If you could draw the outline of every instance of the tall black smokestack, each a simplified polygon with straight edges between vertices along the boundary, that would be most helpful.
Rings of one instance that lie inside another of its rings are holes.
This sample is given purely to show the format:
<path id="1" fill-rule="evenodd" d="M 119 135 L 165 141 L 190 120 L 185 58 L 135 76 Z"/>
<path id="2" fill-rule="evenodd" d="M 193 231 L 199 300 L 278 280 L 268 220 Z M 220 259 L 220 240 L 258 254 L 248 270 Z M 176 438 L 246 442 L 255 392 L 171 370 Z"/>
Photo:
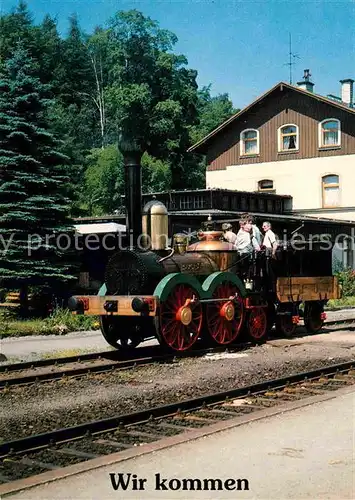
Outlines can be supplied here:
<path id="1" fill-rule="evenodd" d="M 133 243 L 136 247 L 138 238 L 142 233 L 142 212 L 141 175 L 141 163 L 142 151 L 134 142 L 125 140 L 121 137 L 119 143 L 119 147 L 123 155 L 125 170 L 125 194 L 126 216 L 126 229 L 127 237 L 133 235 Z"/>

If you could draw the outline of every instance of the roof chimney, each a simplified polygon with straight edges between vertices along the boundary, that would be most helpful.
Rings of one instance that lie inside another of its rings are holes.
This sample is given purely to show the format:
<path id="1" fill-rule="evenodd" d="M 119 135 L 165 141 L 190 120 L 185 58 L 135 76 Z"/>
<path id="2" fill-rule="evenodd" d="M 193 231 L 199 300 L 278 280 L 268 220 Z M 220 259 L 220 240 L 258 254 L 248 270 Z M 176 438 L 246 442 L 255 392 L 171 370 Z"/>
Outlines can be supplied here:
<path id="1" fill-rule="evenodd" d="M 297 82 L 297 84 L 301 89 L 306 90 L 310 92 L 313 92 L 314 83 L 311 82 L 310 78 L 311 76 L 310 71 L 309 69 L 305 69 L 304 72 L 303 80 L 299 82 Z"/>
<path id="2" fill-rule="evenodd" d="M 354 80 L 352 79 L 343 79 L 345 80 L 340 80 L 341 86 L 341 98 L 342 102 L 351 107 L 352 107 L 354 103 L 353 96 L 353 88 Z"/>

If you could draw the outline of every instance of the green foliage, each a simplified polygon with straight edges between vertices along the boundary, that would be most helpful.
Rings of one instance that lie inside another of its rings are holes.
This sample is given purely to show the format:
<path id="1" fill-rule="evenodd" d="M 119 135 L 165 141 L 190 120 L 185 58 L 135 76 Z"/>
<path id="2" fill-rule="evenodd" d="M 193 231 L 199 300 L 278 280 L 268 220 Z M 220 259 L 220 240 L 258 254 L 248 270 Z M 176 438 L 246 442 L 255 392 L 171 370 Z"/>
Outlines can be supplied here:
<path id="1" fill-rule="evenodd" d="M 99 328 L 98 317 L 94 316 L 77 315 L 66 309 L 57 308 L 50 317 L 45 320 L 45 324 L 53 331 L 57 333 L 66 333 L 74 331 L 79 331 L 94 330 Z"/>
<path id="2" fill-rule="evenodd" d="M 34 335 L 46 335 L 53 334 L 53 332 L 46 323 L 42 320 L 35 319 L 22 321 L 9 318 L 1 312 L 0 315 L 0 338 L 11 337 Z"/>
<path id="3" fill-rule="evenodd" d="M 197 122 L 197 96 L 196 71 L 186 69 L 186 57 L 170 52 L 178 39 L 170 31 L 159 29 L 159 24 L 135 10 L 127 12 L 120 12 L 109 22 L 108 39 L 110 68 L 109 69 L 109 83 L 106 93 L 108 114 L 115 124 L 115 128 L 126 137 L 131 138 L 153 157 L 167 162 L 171 165 L 173 187 L 183 187 L 184 181 L 181 172 L 181 163 L 189 143 L 189 127 Z"/>
<path id="4" fill-rule="evenodd" d="M 339 282 L 342 288 L 342 291 L 343 297 L 350 297 L 355 296 L 355 270 L 351 269 L 352 268 L 349 268 L 338 271 L 336 274 L 339 280 Z"/>
<path id="5" fill-rule="evenodd" d="M 59 81 L 60 81 L 62 72 L 61 51 L 62 42 L 57 29 L 56 20 L 47 15 L 46 15 L 40 25 L 35 28 L 35 50 L 30 55 L 38 61 L 39 67 L 39 76 L 42 82 L 45 83 L 50 84 L 54 92 L 57 90 Z"/>
<path id="6" fill-rule="evenodd" d="M 191 128 L 191 135 L 192 143 L 196 143 L 233 115 L 240 110 L 233 108 L 233 104 L 229 98 L 228 94 L 220 94 L 216 96 L 211 96 L 210 89 L 211 91 L 211 85 L 202 88 L 198 93 L 199 101 L 198 100 L 199 124 Z"/>
<path id="7" fill-rule="evenodd" d="M 105 214 L 112 214 L 120 205 L 122 195 L 124 195 L 124 168 L 122 155 L 118 149 L 117 145 L 110 145 L 103 148 L 93 149 L 87 157 L 86 160 L 87 167 L 85 173 L 85 187 L 81 196 L 82 209 L 91 215 L 98 216 Z M 171 183 L 171 171 L 168 163 L 152 157 L 145 152 L 142 157 L 142 184 L 144 192 L 153 192 L 162 191 L 170 189 Z"/>
<path id="8" fill-rule="evenodd" d="M 27 8 L 26 3 L 21 0 L 16 8 L 9 14 L 0 16 L 0 61 L 3 62 L 12 56 L 13 53 L 19 40 L 24 44 L 33 56 L 36 49 L 35 38 L 35 30 L 32 17 Z"/>
<path id="9" fill-rule="evenodd" d="M 80 109 L 90 96 L 90 92 L 94 84 L 94 77 L 86 43 L 86 38 L 81 29 L 76 15 L 72 15 L 69 20 L 69 32 L 67 37 L 62 43 L 61 53 L 63 61 L 62 66 L 62 72 L 60 84 L 60 100 L 68 105 L 77 105 Z"/>
<path id="10" fill-rule="evenodd" d="M 345 308 L 355 308 L 355 296 L 347 296 L 340 299 L 332 299 L 328 301 L 326 308 L 329 310 L 339 310 Z"/>
<path id="11" fill-rule="evenodd" d="M 35 75 L 36 66 L 25 49 L 19 44 L 12 58 L 8 59 L 0 77 L 0 228 L 3 243 L 0 256 L 0 266 L 1 286 L 22 287 L 27 284 L 49 286 L 58 286 L 73 279 L 68 265 L 64 262 L 63 253 L 54 242 L 55 233 L 69 230 L 68 209 L 68 201 L 66 197 L 66 179 L 62 164 L 68 159 L 56 150 L 56 141 L 48 129 L 45 118 L 48 90 Z M 46 239 L 48 235 L 53 235 L 52 241 Z M 4 241 L 8 247 L 5 252 Z M 29 235 L 37 235 L 35 239 Z"/>
<path id="12" fill-rule="evenodd" d="M 39 335 L 63 335 L 70 332 L 81 331 L 97 330 L 99 326 L 98 318 L 94 316 L 74 315 L 67 309 L 56 309 L 50 317 L 45 319 L 29 319 L 21 321 L 13 315 L 4 311 L 0 313 L 0 338 L 20 336 Z"/>
<path id="13" fill-rule="evenodd" d="M 143 191 L 148 193 L 151 192 L 157 192 L 167 190 L 169 190 L 171 186 L 171 172 L 170 167 L 168 162 L 160 160 L 158 160 L 146 153 L 142 157 L 142 181 Z"/>
<path id="14" fill-rule="evenodd" d="M 111 145 L 101 149 L 93 149 L 86 159 L 87 167 L 85 174 L 85 188 L 83 194 L 82 203 L 86 205 L 86 209 L 90 215 L 100 215 L 113 213 L 119 204 L 120 196 L 124 194 L 124 169 L 122 156 L 116 145 Z"/>
<path id="15" fill-rule="evenodd" d="M 199 120 L 198 124 L 190 128 L 190 143 L 194 144 L 203 138 L 238 111 L 234 107 L 227 94 L 222 94 L 215 96 L 211 96 L 211 85 L 201 89 L 198 93 L 198 110 Z M 205 188 L 205 160 L 201 155 L 191 154 L 184 161 L 185 180 L 190 188 Z"/>

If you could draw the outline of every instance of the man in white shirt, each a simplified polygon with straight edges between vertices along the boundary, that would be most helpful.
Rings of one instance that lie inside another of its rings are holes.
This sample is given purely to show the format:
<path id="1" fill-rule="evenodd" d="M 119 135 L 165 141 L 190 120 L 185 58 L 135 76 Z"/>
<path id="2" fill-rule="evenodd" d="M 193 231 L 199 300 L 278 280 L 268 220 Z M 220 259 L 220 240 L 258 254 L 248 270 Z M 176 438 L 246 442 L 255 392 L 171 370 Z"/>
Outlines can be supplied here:
<path id="1" fill-rule="evenodd" d="M 271 222 L 266 221 L 262 223 L 262 228 L 265 234 L 264 237 L 263 242 L 263 246 L 273 255 L 271 256 L 275 256 L 276 251 L 277 247 L 277 239 L 275 234 L 272 230 L 271 226 Z"/>
<path id="2" fill-rule="evenodd" d="M 249 213 L 245 213 L 241 215 L 240 224 L 244 222 L 248 224 L 251 224 L 251 231 L 250 229 L 251 234 L 253 249 L 257 251 L 261 250 L 260 249 L 262 237 L 261 233 L 259 229 L 255 223 L 255 219 L 253 215 Z"/>
<path id="3" fill-rule="evenodd" d="M 251 222 L 246 220 L 240 220 L 240 229 L 237 236 L 235 243 L 236 248 L 240 254 L 252 254 L 253 250 L 259 251 L 260 247 L 256 237 L 255 236 L 253 230 L 253 226 Z"/>
<path id="4" fill-rule="evenodd" d="M 260 248 L 262 237 L 261 233 L 259 229 L 256 224 L 252 223 L 252 231 L 253 245 L 255 250 L 259 251 L 260 249 Z"/>

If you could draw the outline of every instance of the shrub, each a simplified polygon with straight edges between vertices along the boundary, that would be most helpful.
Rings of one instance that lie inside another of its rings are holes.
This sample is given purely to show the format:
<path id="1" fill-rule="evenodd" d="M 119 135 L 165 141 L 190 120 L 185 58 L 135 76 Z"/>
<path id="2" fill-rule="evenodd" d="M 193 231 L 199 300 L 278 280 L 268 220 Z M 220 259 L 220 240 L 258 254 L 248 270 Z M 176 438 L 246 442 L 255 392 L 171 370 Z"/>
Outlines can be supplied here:
<path id="1" fill-rule="evenodd" d="M 346 297 L 355 296 L 355 270 L 351 269 L 352 268 L 348 268 L 340 271 L 336 273 L 336 275 L 342 288 L 342 293 L 344 297 Z"/>
<path id="2" fill-rule="evenodd" d="M 95 330 L 99 328 L 99 324 L 98 317 L 94 316 L 74 315 L 67 309 L 63 309 L 57 308 L 50 317 L 43 319 L 33 318 L 24 320 L 20 320 L 17 316 L 15 310 L 8 310 L 0 311 L 0 338 L 15 336 L 42 335 L 49 335 L 53 334 L 62 335 L 74 331 Z"/>
<path id="3" fill-rule="evenodd" d="M 99 327 L 98 318 L 95 316 L 75 315 L 67 309 L 56 308 L 50 317 L 48 317 L 45 321 L 50 328 L 55 330 L 56 333 L 63 334 L 67 333 L 71 331 L 80 331 L 97 329 Z"/>

